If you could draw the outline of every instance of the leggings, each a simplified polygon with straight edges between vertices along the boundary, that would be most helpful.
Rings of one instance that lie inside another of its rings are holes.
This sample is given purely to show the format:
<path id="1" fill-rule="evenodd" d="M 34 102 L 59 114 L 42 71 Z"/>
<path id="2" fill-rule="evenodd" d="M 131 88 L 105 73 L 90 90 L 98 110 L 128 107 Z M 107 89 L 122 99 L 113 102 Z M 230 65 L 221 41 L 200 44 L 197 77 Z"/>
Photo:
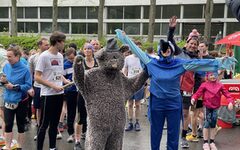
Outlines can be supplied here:
<path id="1" fill-rule="evenodd" d="M 77 100 L 78 92 L 67 92 L 69 93 L 65 93 L 65 96 L 67 100 L 67 122 L 68 130 L 68 134 L 71 135 L 74 133 L 74 124 L 76 113 Z"/>
<path id="2" fill-rule="evenodd" d="M 56 148 L 56 143 L 57 129 L 61 113 L 62 109 L 63 101 L 63 94 L 59 95 L 43 96 L 41 98 L 42 107 L 42 110 L 41 114 L 40 123 L 37 136 L 37 150 L 42 150 L 44 142 L 46 131 L 48 129 L 49 139 L 49 148 Z M 48 128 L 49 127 L 49 130 Z"/>
<path id="3" fill-rule="evenodd" d="M 6 133 L 11 133 L 13 128 L 15 113 L 16 115 L 16 120 L 18 129 L 18 133 L 24 133 L 25 122 L 25 118 L 27 113 L 27 107 L 28 101 L 20 101 L 17 108 L 13 110 L 9 109 L 4 107 L 4 121 L 6 125 L 5 130 Z"/>
<path id="4" fill-rule="evenodd" d="M 80 93 L 78 93 L 78 123 L 79 125 L 83 125 L 82 129 L 82 133 L 85 133 L 87 129 L 87 114 L 86 110 L 85 103 L 84 99 Z"/>

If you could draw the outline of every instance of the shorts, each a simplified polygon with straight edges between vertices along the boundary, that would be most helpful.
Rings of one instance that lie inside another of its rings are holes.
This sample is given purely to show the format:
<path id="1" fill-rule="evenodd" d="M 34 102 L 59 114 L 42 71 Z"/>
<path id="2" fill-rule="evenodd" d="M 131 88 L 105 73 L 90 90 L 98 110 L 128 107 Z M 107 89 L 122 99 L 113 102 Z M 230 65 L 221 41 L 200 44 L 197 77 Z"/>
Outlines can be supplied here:
<path id="1" fill-rule="evenodd" d="M 33 105 L 35 109 L 40 109 L 41 107 L 41 100 L 40 96 L 41 88 L 35 87 L 34 86 L 34 91 L 35 93 L 33 99 Z"/>
<path id="2" fill-rule="evenodd" d="M 139 101 L 143 99 L 144 97 L 144 87 L 143 87 L 133 95 L 130 99 L 131 100 Z"/>
<path id="3" fill-rule="evenodd" d="M 191 105 L 191 97 L 189 96 L 182 96 L 183 105 L 183 109 L 184 109 L 188 110 Z"/>
<path id="4" fill-rule="evenodd" d="M 203 106 L 203 101 L 202 100 L 198 100 L 196 105 L 196 109 L 202 108 Z"/>
<path id="5" fill-rule="evenodd" d="M 217 115 L 218 110 L 216 109 L 214 109 L 204 108 L 204 123 L 203 127 L 206 128 L 215 128 L 216 126 L 218 116 Z"/>

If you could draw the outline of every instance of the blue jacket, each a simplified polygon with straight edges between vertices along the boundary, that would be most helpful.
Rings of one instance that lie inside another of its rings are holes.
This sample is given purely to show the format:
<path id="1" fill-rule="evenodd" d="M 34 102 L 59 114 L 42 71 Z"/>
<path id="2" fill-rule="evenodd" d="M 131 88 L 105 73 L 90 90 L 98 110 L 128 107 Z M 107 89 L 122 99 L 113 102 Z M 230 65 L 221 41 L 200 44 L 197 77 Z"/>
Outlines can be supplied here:
<path id="1" fill-rule="evenodd" d="M 18 90 L 13 90 L 5 89 L 3 96 L 4 96 L 4 102 L 14 103 L 18 103 L 19 102 L 27 96 L 27 91 L 31 88 L 31 84 L 32 82 L 30 72 L 28 67 L 21 61 L 20 61 L 13 65 L 12 65 L 8 63 L 4 66 L 3 71 L 3 72 L 6 76 L 8 82 L 12 83 L 14 85 L 20 85 L 20 89 Z"/>
<path id="2" fill-rule="evenodd" d="M 68 80 L 73 81 L 72 78 L 73 80 L 73 75 L 72 77 L 73 73 L 73 62 L 71 62 L 68 60 L 67 59 L 64 63 L 64 69 L 65 75 L 64 75 L 66 79 L 70 79 Z M 66 89 L 65 88 L 65 93 L 72 92 L 77 92 L 76 86 L 74 85 L 72 85 L 72 86 Z"/>

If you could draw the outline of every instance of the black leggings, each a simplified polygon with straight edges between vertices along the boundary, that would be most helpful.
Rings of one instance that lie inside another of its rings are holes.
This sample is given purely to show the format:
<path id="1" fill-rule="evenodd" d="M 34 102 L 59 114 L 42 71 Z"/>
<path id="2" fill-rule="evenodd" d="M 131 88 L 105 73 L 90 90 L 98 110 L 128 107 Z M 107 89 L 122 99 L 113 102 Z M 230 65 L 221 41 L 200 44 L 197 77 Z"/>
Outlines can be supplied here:
<path id="1" fill-rule="evenodd" d="M 49 147 L 51 148 L 55 148 L 56 146 L 57 127 L 58 125 L 62 109 L 63 101 L 63 94 L 60 95 L 44 96 L 41 97 L 42 109 L 40 121 L 40 123 L 37 136 L 37 150 L 42 150 L 44 142 L 46 131 L 48 128 L 49 139 Z M 48 125 L 49 126 L 49 130 L 48 127 Z"/>
<path id="2" fill-rule="evenodd" d="M 80 93 L 78 93 L 78 123 L 79 125 L 83 125 L 82 129 L 82 133 L 85 133 L 87 129 L 87 114 L 86 110 L 85 103 L 84 99 Z"/>
<path id="3" fill-rule="evenodd" d="M 76 110 L 77 102 L 78 92 L 69 92 L 65 93 L 65 96 L 67 100 L 67 122 L 68 130 L 68 134 L 71 135 L 74 133 L 74 123 L 76 114 Z"/>
<path id="4" fill-rule="evenodd" d="M 15 113 L 16 115 L 16 120 L 18 129 L 18 133 L 24 133 L 25 122 L 25 118 L 27 113 L 26 113 L 27 111 L 27 107 L 28 101 L 20 101 L 17 108 L 13 110 L 9 109 L 4 107 L 4 121 L 6 126 L 5 128 L 5 132 L 8 133 L 12 132 L 14 121 Z"/>

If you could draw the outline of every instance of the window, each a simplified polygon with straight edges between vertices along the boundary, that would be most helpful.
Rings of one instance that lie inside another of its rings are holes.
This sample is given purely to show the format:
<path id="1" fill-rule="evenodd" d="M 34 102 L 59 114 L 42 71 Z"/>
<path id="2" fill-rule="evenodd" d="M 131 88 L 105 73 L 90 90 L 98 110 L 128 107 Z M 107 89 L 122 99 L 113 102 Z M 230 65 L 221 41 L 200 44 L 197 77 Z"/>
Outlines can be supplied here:
<path id="1" fill-rule="evenodd" d="M 40 7 L 40 18 L 47 19 L 52 19 L 52 7 Z"/>
<path id="2" fill-rule="evenodd" d="M 0 22 L 0 32 L 5 32 L 9 31 L 9 23 L 7 22 Z"/>
<path id="3" fill-rule="evenodd" d="M 58 7 L 58 19 L 69 19 L 69 8 L 67 7 Z"/>
<path id="4" fill-rule="evenodd" d="M 190 32 L 191 34 L 192 29 L 194 29 L 194 28 L 198 30 L 198 32 L 202 35 L 204 32 L 204 23 L 183 23 L 183 29 L 182 33 L 185 40 L 188 36 Z"/>
<path id="5" fill-rule="evenodd" d="M 0 18 L 8 18 L 9 14 L 8 16 L 9 13 L 8 12 L 8 7 L 0 7 Z"/>
<path id="6" fill-rule="evenodd" d="M 98 19 L 98 8 L 96 7 L 88 7 L 87 10 L 87 19 Z"/>
<path id="7" fill-rule="evenodd" d="M 26 7 L 25 10 L 25 18 L 38 18 L 38 12 L 37 7 Z"/>
<path id="8" fill-rule="evenodd" d="M 224 24 L 222 23 L 212 23 L 211 26 L 211 36 L 216 36 L 219 32 L 220 30 L 222 34 L 223 32 L 223 28 Z"/>
<path id="9" fill-rule="evenodd" d="M 231 9 L 229 8 L 228 7 L 228 12 L 227 17 L 230 18 L 235 18 L 232 13 Z"/>
<path id="10" fill-rule="evenodd" d="M 139 6 L 125 6 L 124 15 L 124 19 L 140 19 L 141 15 L 141 7 Z"/>
<path id="11" fill-rule="evenodd" d="M 58 23 L 58 30 L 64 33 L 67 33 L 68 35 L 69 31 L 69 23 Z"/>
<path id="12" fill-rule="evenodd" d="M 108 23 L 107 26 L 107 34 L 115 34 L 115 29 L 122 29 L 122 23 Z"/>
<path id="13" fill-rule="evenodd" d="M 72 33 L 75 34 L 86 34 L 86 23 L 72 23 Z"/>
<path id="14" fill-rule="evenodd" d="M 97 34 L 98 32 L 97 33 L 98 29 L 98 24 L 96 23 L 88 23 L 88 29 L 87 34 Z"/>
<path id="15" fill-rule="evenodd" d="M 72 19 L 86 19 L 86 7 L 72 7 Z"/>
<path id="16" fill-rule="evenodd" d="M 232 23 L 227 23 L 227 30 L 226 34 L 229 35 L 227 34 L 231 34 L 235 32 L 240 30 L 239 22 L 230 22 Z"/>
<path id="17" fill-rule="evenodd" d="M 183 18 L 204 18 L 202 17 L 203 11 L 203 5 L 185 5 L 184 8 L 184 13 Z"/>
<path id="18" fill-rule="evenodd" d="M 162 14 L 163 12 L 162 18 L 164 19 L 168 19 L 172 17 L 172 16 L 176 16 L 180 17 L 180 5 L 167 5 L 169 6 L 165 5 L 162 7 L 163 11 Z"/>
<path id="19" fill-rule="evenodd" d="M 149 19 L 149 14 L 150 6 L 144 6 L 144 13 L 143 18 L 145 19 Z M 155 19 L 161 19 L 161 6 L 156 6 L 156 12 Z"/>
<path id="20" fill-rule="evenodd" d="M 119 6 L 117 7 L 108 7 L 107 18 L 110 19 L 123 19 L 123 7 Z"/>
<path id="21" fill-rule="evenodd" d="M 139 35 L 140 33 L 140 23 L 124 23 L 124 29 L 127 34 L 132 35 Z"/>
<path id="22" fill-rule="evenodd" d="M 22 7 L 17 7 L 17 18 L 24 18 L 24 8 Z"/>
<path id="23" fill-rule="evenodd" d="M 25 30 L 24 23 L 23 22 L 19 22 L 17 23 L 18 25 L 18 32 L 23 32 L 21 33 L 25 32 L 24 28 Z"/>
<path id="24" fill-rule="evenodd" d="M 160 35 L 160 23 L 155 23 L 154 31 L 154 35 Z M 149 24 L 148 23 L 144 23 L 143 26 L 143 35 L 148 35 L 148 26 Z"/>
<path id="25" fill-rule="evenodd" d="M 48 22 L 43 22 L 39 25 L 41 25 L 41 32 L 44 33 L 51 33 L 52 31 L 52 23 Z"/>
<path id="26" fill-rule="evenodd" d="M 25 32 L 32 32 L 30 33 L 34 32 L 32 33 L 38 33 L 38 23 L 36 22 L 26 22 L 25 25 Z"/>
<path id="27" fill-rule="evenodd" d="M 213 18 L 224 18 L 224 4 L 214 4 L 213 13 L 212 19 Z"/>

